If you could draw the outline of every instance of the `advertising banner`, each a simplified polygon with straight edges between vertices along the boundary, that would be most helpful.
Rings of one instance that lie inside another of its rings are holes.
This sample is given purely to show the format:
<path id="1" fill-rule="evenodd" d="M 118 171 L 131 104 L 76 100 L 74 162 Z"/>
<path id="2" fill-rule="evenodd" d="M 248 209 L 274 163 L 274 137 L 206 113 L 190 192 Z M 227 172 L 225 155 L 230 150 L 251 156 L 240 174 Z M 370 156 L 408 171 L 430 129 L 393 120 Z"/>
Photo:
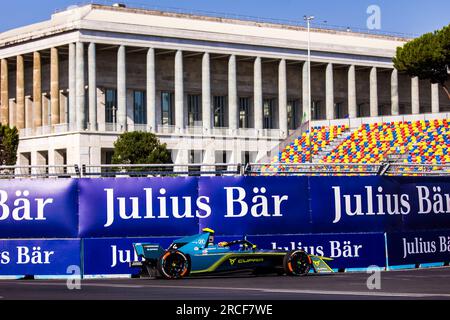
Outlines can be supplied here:
<path id="1" fill-rule="evenodd" d="M 15 179 L 13 180 L 0 180 L 0 238 L 73 238 L 78 236 L 78 205 L 77 180 L 67 179 L 26 180 L 24 179 Z"/>
<path id="2" fill-rule="evenodd" d="M 402 232 L 388 233 L 387 236 L 388 260 L 390 266 L 426 263 L 439 262 L 450 262 L 450 230 L 441 230 L 439 231 Z"/>
<path id="3" fill-rule="evenodd" d="M 80 237 L 117 237 L 162 236 L 182 236 L 188 234 L 195 234 L 198 230 L 198 217 L 204 215 L 207 204 L 204 200 L 198 197 L 197 184 L 197 179 L 193 177 L 170 178 L 132 178 L 110 179 L 82 179 L 79 183 L 80 200 L 79 217 L 79 231 Z"/>
<path id="4" fill-rule="evenodd" d="M 307 233 L 312 230 L 311 221 L 312 217 L 309 208 L 308 177 L 200 177 L 199 182 L 199 194 L 210 204 L 210 214 L 200 218 L 200 228 L 207 227 L 215 229 L 217 234 L 235 235 L 248 234 L 288 234 Z"/>
<path id="5" fill-rule="evenodd" d="M 39 240 L 31 239 L 29 240 L 0 240 L 0 275 L 16 276 L 27 275 L 65 275 L 69 276 L 74 274 L 75 270 L 81 270 L 80 247 L 80 239 L 65 239 Z"/>
<path id="6" fill-rule="evenodd" d="M 275 249 L 288 251 L 301 249 L 311 254 L 328 257 L 334 259 L 328 263 L 333 269 L 350 268 L 363 268 L 371 266 L 386 267 L 385 241 L 383 233 L 367 233 L 365 234 L 326 234 L 304 235 L 279 235 L 249 236 L 247 239 L 258 246 L 261 249 L 275 250 Z"/>
<path id="7" fill-rule="evenodd" d="M 394 181 L 401 187 L 399 195 L 408 195 L 408 200 L 411 209 L 404 220 L 403 231 L 450 229 L 450 179 L 447 177 L 396 177 L 394 178 L 386 177 L 385 180 Z"/>
<path id="8" fill-rule="evenodd" d="M 313 231 L 330 233 L 343 232 L 383 232 L 440 229 L 450 228 L 450 182 L 448 178 L 388 177 L 310 177 L 310 188 Z"/>
<path id="9" fill-rule="evenodd" d="M 133 243 L 150 243 L 159 244 L 165 249 L 169 247 L 169 246 L 175 238 L 93 238 L 91 239 L 85 239 L 83 244 L 84 262 L 84 274 L 87 275 L 130 274 L 139 274 L 139 268 L 130 268 L 129 263 L 133 261 L 140 261 L 133 248 Z"/>

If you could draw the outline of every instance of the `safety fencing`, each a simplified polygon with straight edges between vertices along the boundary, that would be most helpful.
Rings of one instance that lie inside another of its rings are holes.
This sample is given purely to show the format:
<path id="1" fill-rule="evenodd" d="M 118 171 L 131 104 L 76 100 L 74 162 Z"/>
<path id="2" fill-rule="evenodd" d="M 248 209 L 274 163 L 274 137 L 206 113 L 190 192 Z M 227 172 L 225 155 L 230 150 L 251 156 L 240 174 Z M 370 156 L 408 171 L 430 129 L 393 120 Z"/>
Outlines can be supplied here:
<path id="1" fill-rule="evenodd" d="M 117 178 L 142 177 L 191 176 L 450 176 L 450 164 L 419 164 L 388 161 L 383 163 L 300 163 L 296 164 L 276 163 L 249 163 L 245 164 L 237 163 L 193 164 L 140 164 L 80 165 L 51 165 L 25 166 L 0 166 L 0 179 L 54 178 L 98 178 L 113 177 Z"/>
<path id="2" fill-rule="evenodd" d="M 366 268 L 373 265 L 384 267 L 430 263 L 448 264 L 450 260 L 450 179 L 445 177 L 391 177 L 387 176 L 333 177 L 309 176 L 287 177 L 232 176 L 212 177 L 95 178 L 71 179 L 26 179 L 0 180 L 0 240 L 0 276 L 23 275 L 67 276 L 70 266 L 79 266 L 83 276 L 102 275 L 128 275 L 134 273 L 127 264 L 137 258 L 132 249 L 132 242 L 157 242 L 166 247 L 175 238 L 198 233 L 204 226 L 216 230 L 216 241 L 235 239 L 245 235 L 262 249 L 303 249 L 311 253 L 332 257 L 334 269 Z"/>

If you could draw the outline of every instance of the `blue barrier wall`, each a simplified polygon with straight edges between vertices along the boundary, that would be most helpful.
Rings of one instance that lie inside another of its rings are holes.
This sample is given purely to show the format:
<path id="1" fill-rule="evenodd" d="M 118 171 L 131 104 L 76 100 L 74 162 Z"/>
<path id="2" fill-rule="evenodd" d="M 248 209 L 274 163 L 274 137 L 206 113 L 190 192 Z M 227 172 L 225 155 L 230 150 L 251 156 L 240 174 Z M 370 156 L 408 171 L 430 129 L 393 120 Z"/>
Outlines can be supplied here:
<path id="1" fill-rule="evenodd" d="M 275 246 L 284 248 L 303 247 L 309 251 L 322 251 L 325 256 L 335 256 L 335 268 L 357 268 L 372 265 L 386 266 L 386 254 L 390 265 L 431 262 L 450 261 L 450 255 L 444 244 L 444 237 L 449 237 L 450 223 L 450 179 L 428 177 L 200 177 L 169 177 L 165 178 L 124 178 L 57 180 L 0 180 L 0 239 L 21 238 L 16 243 L 0 240 L 5 244 L 0 254 L 11 250 L 10 246 L 30 243 L 28 239 L 45 239 L 42 245 L 48 246 L 57 242 L 44 242 L 51 239 L 80 239 L 78 257 L 83 259 L 85 274 L 121 274 L 130 272 L 127 265 L 132 253 L 131 243 L 141 237 L 162 239 L 165 246 L 172 238 L 196 233 L 204 227 L 214 228 L 218 235 L 227 239 L 245 234 L 262 248 L 271 249 Z M 57 275 L 63 267 L 51 264 L 25 270 L 4 260 L 0 262 L 10 266 L 2 274 L 30 272 L 35 269 L 38 275 L 44 270 Z M 422 244 L 437 249 L 405 254 L 405 250 Z M 114 247 L 118 254 L 117 265 L 113 263 Z M 72 256 L 76 248 L 71 246 L 68 250 Z M 63 246 L 56 253 L 67 249 Z"/>
<path id="2" fill-rule="evenodd" d="M 80 253 L 81 248 L 79 239 L 54 239 L 50 240 L 34 239 L 22 239 L 18 240 L 0 240 L 0 275 L 65 275 L 72 274 L 74 269 L 68 267 L 79 267 L 82 265 Z"/>
<path id="3" fill-rule="evenodd" d="M 58 180 L 0 180 L 0 238 L 71 238 L 78 237 L 78 203 L 77 180 L 62 179 Z"/>
<path id="4" fill-rule="evenodd" d="M 406 232 L 396 232 L 387 234 L 387 246 L 389 254 L 388 259 L 389 265 L 402 265 L 449 261 L 450 259 L 450 230 L 442 230 L 438 231 Z"/>

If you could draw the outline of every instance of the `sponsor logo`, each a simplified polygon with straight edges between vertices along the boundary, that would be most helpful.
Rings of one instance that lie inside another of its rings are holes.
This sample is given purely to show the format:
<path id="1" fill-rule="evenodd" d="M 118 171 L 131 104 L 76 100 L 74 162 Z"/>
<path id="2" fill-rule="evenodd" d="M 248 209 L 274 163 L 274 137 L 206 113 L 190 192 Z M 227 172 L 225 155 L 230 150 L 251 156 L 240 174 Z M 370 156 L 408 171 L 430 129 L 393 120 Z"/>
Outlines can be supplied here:
<path id="1" fill-rule="evenodd" d="M 334 197 L 335 215 L 333 222 L 335 224 L 341 221 L 343 216 L 353 217 L 368 216 L 395 216 L 407 215 L 415 211 L 418 215 L 441 214 L 450 214 L 450 193 L 444 193 L 440 186 L 424 186 L 416 185 L 416 195 L 391 193 L 387 193 L 382 186 L 375 187 L 369 186 L 365 186 L 366 191 L 359 194 L 344 194 L 341 190 L 341 186 L 333 186 Z M 418 208 L 412 208 L 411 199 L 417 199 Z"/>
<path id="2" fill-rule="evenodd" d="M 229 259 L 230 265 L 234 265 L 237 259 L 238 258 L 233 258 L 235 259 Z"/>
<path id="3" fill-rule="evenodd" d="M 239 265 L 240 264 L 255 263 L 259 263 L 264 261 L 264 258 L 251 258 L 249 259 L 240 259 L 237 261 Z"/>
<path id="4" fill-rule="evenodd" d="M 429 254 L 448 253 L 450 252 L 450 236 L 440 236 L 433 239 L 428 239 L 426 240 L 421 237 L 415 237 L 412 239 L 402 238 L 403 256 L 403 260 L 409 256 Z"/>
<path id="5" fill-rule="evenodd" d="M 16 221 L 46 221 L 45 212 L 46 207 L 54 202 L 54 198 L 38 198 L 32 197 L 29 190 L 16 190 L 14 193 L 15 197 L 11 196 L 6 190 L 0 190 L 0 221 L 6 220 L 11 218 Z"/>
<path id="6" fill-rule="evenodd" d="M 106 220 L 104 224 L 105 228 L 112 226 L 116 220 L 167 219 L 171 218 L 180 219 L 193 219 L 197 218 L 204 219 L 210 216 L 212 212 L 210 204 L 210 198 L 205 196 L 200 196 L 194 199 L 190 196 L 167 196 L 167 191 L 164 187 L 156 190 L 149 188 L 143 188 L 143 195 L 135 195 L 127 197 L 119 196 L 115 190 L 111 188 L 105 188 L 106 198 Z M 250 214 L 253 218 L 274 217 L 279 218 L 283 216 L 283 206 L 288 199 L 288 195 L 278 195 L 270 194 L 265 187 L 255 187 L 249 191 L 240 187 L 224 187 L 226 195 L 226 218 L 241 218 Z M 2 200 L 6 201 L 5 197 L 0 199 L 0 206 Z M 153 209 L 159 207 L 158 211 Z"/>

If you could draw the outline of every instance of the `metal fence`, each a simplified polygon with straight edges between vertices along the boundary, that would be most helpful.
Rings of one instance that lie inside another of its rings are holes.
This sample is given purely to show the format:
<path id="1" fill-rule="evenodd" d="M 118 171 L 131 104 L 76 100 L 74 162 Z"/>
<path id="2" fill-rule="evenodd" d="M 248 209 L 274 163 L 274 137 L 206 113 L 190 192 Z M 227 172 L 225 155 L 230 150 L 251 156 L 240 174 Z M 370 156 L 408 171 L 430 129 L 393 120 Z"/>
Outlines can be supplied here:
<path id="1" fill-rule="evenodd" d="M 122 178 L 129 177 L 160 177 L 183 176 L 309 176 L 437 176 L 450 176 L 450 164 L 427 164 L 393 163 L 386 162 L 375 164 L 337 164 L 315 163 L 288 164 L 282 163 L 267 163 L 229 164 L 225 163 L 213 164 L 164 164 L 112 165 L 78 165 L 0 166 L 0 179 L 41 178 L 91 178 L 114 177 Z"/>
<path id="2" fill-rule="evenodd" d="M 80 177 L 80 171 L 78 165 L 67 166 L 69 165 L 37 165 L 35 166 L 0 166 L 0 179 L 27 178 L 73 178 Z"/>

